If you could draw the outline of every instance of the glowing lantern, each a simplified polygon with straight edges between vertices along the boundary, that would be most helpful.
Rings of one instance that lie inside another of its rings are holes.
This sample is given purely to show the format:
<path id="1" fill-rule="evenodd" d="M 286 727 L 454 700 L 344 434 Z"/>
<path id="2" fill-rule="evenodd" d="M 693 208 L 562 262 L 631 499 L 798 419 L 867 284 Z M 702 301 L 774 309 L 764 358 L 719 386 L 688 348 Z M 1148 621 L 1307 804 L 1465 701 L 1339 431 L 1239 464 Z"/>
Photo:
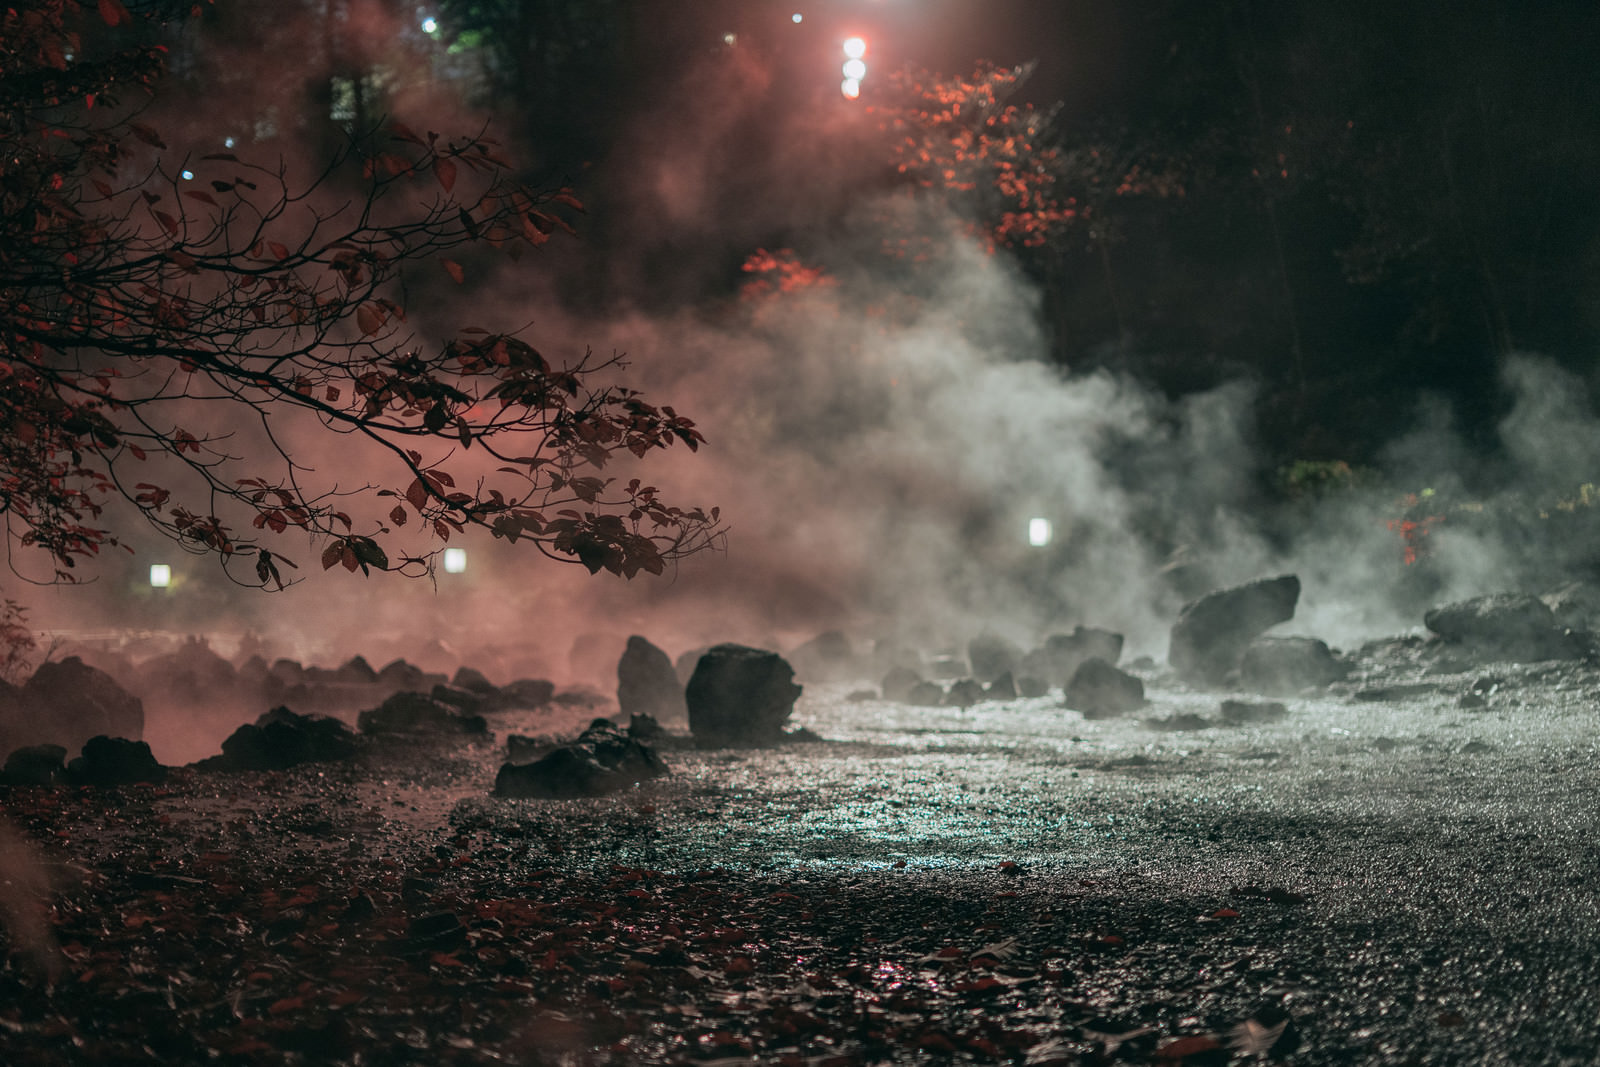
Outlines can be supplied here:
<path id="1" fill-rule="evenodd" d="M 843 65 L 843 73 L 847 79 L 859 81 L 865 77 L 867 69 L 866 64 L 860 59 L 849 59 Z"/>
<path id="2" fill-rule="evenodd" d="M 803 20 L 803 15 L 797 11 L 791 17 L 793 23 L 800 24 Z"/>
<path id="3" fill-rule="evenodd" d="M 860 37 L 850 37 L 843 42 L 843 51 L 847 58 L 854 60 L 859 60 L 864 58 L 867 48 L 865 40 Z"/>
<path id="4" fill-rule="evenodd" d="M 1044 518 L 1036 517 L 1030 519 L 1028 525 L 1028 539 L 1030 546 L 1041 547 L 1050 543 L 1053 533 L 1051 521 Z"/>
<path id="5" fill-rule="evenodd" d="M 860 93 L 860 84 L 858 80 L 847 78 L 841 83 L 841 91 L 843 96 L 848 99 L 855 99 L 859 97 Z"/>
<path id="6" fill-rule="evenodd" d="M 443 565 L 446 572 L 454 574 L 464 573 L 466 567 L 466 553 L 464 549 L 456 548 L 446 548 L 443 554 Z"/>
<path id="7" fill-rule="evenodd" d="M 155 588 L 165 588 L 170 585 L 171 577 L 171 569 L 169 565 L 161 564 L 153 564 L 149 570 L 149 584 Z"/>

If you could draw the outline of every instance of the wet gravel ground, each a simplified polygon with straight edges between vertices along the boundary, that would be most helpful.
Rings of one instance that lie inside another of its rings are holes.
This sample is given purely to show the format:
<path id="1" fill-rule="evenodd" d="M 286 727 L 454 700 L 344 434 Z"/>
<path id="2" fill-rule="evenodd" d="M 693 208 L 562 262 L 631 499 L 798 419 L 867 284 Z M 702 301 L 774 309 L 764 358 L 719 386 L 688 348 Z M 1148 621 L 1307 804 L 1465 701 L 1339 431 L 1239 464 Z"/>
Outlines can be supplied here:
<path id="1" fill-rule="evenodd" d="M 391 742 L 346 765 L 221 780 L 127 803 L 139 819 L 98 818 L 88 802 L 53 816 L 33 797 L 15 818 L 46 844 L 55 863 L 93 871 L 102 892 L 141 847 L 129 837 L 155 821 L 170 838 L 248 858 L 257 871 L 307 866 L 423 878 L 427 891 L 485 898 L 561 884 L 563 893 L 616 894 L 619 877 L 644 878 L 655 900 L 714 885 L 721 908 L 748 909 L 740 954 L 693 958 L 699 993 L 657 997 L 630 1016 L 619 992 L 603 1024 L 578 1002 L 558 1001 L 574 1029 L 557 1051 L 486 1054 L 482 1062 L 1244 1062 L 1256 1051 L 1297 1064 L 1589 1064 L 1600 1062 L 1600 841 L 1597 811 L 1600 672 L 1586 665 L 1486 665 L 1455 675 L 1383 669 L 1312 699 L 1289 699 L 1277 721 L 1229 725 L 1218 712 L 1223 693 L 1196 693 L 1147 673 L 1150 707 L 1131 716 L 1094 722 L 1059 706 L 1059 695 L 963 708 L 914 708 L 846 698 L 847 687 L 809 686 L 794 718 L 827 740 L 762 751 L 696 751 L 681 742 L 663 750 L 675 774 L 616 797 L 568 802 L 489 798 L 498 746 Z M 358 1041 L 338 1062 L 411 1062 Z M 0 1009 L 0 1054 L 34 1024 Z M 792 1018 L 839 1017 L 847 997 L 852 1023 L 797 1032 Z M 495 722 L 500 736 L 549 724 L 527 716 Z"/>

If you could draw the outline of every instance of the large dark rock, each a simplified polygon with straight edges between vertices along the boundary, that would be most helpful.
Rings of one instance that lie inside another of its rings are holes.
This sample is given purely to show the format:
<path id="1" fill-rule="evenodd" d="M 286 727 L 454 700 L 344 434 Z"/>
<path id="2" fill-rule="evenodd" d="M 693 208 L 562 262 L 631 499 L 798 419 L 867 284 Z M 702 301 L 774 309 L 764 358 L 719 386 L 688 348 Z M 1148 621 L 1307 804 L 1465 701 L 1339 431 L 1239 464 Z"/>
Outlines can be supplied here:
<path id="1" fill-rule="evenodd" d="M 1024 655 L 1024 650 L 1012 641 L 995 634 L 982 634 L 969 641 L 967 652 L 972 676 L 980 682 L 989 683 L 1015 670 Z"/>
<path id="2" fill-rule="evenodd" d="M 452 706 L 417 692 L 400 692 L 392 695 L 377 708 L 361 711 L 358 717 L 358 726 L 362 733 L 435 733 L 478 734 L 487 733 L 487 721 L 480 715 L 464 715 Z"/>
<path id="3" fill-rule="evenodd" d="M 560 746 L 533 763 L 505 763 L 497 774 L 494 795 L 506 797 L 563 798 L 604 795 L 668 773 L 668 769 L 654 750 L 607 720 L 598 718 L 575 742 Z"/>
<path id="4" fill-rule="evenodd" d="M 1019 661 L 1016 674 L 1043 679 L 1048 685 L 1064 687 L 1074 675 L 1081 664 L 1091 658 L 1098 658 L 1114 666 L 1120 657 L 1124 640 L 1122 635 L 1109 630 L 1079 625 L 1069 634 L 1053 634 L 1048 636 L 1041 647 L 1030 652 Z"/>
<path id="5" fill-rule="evenodd" d="M 1080 664 L 1064 690 L 1064 704 L 1090 718 L 1116 716 L 1142 707 L 1145 702 L 1143 684 L 1138 678 L 1118 669 L 1103 659 L 1092 657 Z"/>
<path id="6" fill-rule="evenodd" d="M 10 753 L 0 773 L 0 783 L 16 786 L 24 785 L 47 786 L 55 785 L 64 780 L 67 749 L 60 745 L 43 744 L 20 748 Z"/>
<path id="7" fill-rule="evenodd" d="M 670 656 L 642 636 L 629 636 L 626 648 L 617 664 L 617 699 L 621 715 L 643 714 L 658 719 L 681 721 L 687 715 L 683 688 Z"/>
<path id="8" fill-rule="evenodd" d="M 1298 576 L 1284 575 L 1214 592 L 1185 605 L 1171 630 L 1168 663 L 1183 680 L 1204 684 L 1222 684 L 1235 669 L 1246 647 L 1271 626 L 1292 619 L 1300 591 Z"/>
<path id="9" fill-rule="evenodd" d="M 1320 689 L 1345 678 L 1348 670 L 1324 641 L 1307 637 L 1263 638 L 1250 643 L 1240 659 L 1239 672 L 1241 686 L 1251 691 L 1271 695 L 1290 695 L 1309 689 Z"/>
<path id="10" fill-rule="evenodd" d="M 689 726 L 697 745 L 704 747 L 775 744 L 783 740 L 783 729 L 803 688 L 793 682 L 793 668 L 777 653 L 729 643 L 715 646 L 701 657 L 686 689 Z"/>
<path id="11" fill-rule="evenodd" d="M 945 689 L 935 681 L 918 681 L 907 693 L 902 702 L 912 706 L 923 707 L 938 707 L 944 705 L 946 694 Z"/>
<path id="12" fill-rule="evenodd" d="M 1559 624 L 1553 610 L 1537 597 L 1519 594 L 1494 594 L 1443 605 L 1430 610 L 1424 616 L 1424 625 L 1446 642 L 1463 646 L 1465 651 L 1479 658 L 1531 662 L 1545 660 L 1582 658 L 1591 652 L 1592 642 L 1585 635 L 1567 630 Z"/>
<path id="13" fill-rule="evenodd" d="M 262 715 L 252 724 L 241 725 L 221 744 L 222 755 L 203 761 L 198 766 L 205 770 L 257 771 L 282 770 L 305 763 L 334 761 L 347 758 L 356 752 L 356 737 L 343 721 L 325 716 L 297 714 L 286 707 L 277 707 Z"/>
<path id="14" fill-rule="evenodd" d="M 861 676 L 863 668 L 849 639 L 842 631 L 832 630 L 823 633 L 790 651 L 787 658 L 800 678 L 814 682 L 829 682 L 851 680 Z"/>
<path id="15" fill-rule="evenodd" d="M 105 672 L 90 666 L 76 656 L 43 663 L 23 686 L 0 693 L 0 744 L 6 750 L 24 745 L 57 744 L 71 751 L 97 735 L 141 738 L 144 725 L 144 704 Z"/>
<path id="16" fill-rule="evenodd" d="M 483 673 L 475 668 L 463 665 L 458 667 L 449 684 L 456 688 L 463 689 L 483 695 L 493 694 L 495 687 Z"/>
<path id="17" fill-rule="evenodd" d="M 113 786 L 140 783 L 158 783 L 166 780 L 167 769 L 156 761 L 147 743 L 118 737 L 96 736 L 85 742 L 80 756 L 72 760 L 66 767 L 67 780 L 74 785 Z"/>

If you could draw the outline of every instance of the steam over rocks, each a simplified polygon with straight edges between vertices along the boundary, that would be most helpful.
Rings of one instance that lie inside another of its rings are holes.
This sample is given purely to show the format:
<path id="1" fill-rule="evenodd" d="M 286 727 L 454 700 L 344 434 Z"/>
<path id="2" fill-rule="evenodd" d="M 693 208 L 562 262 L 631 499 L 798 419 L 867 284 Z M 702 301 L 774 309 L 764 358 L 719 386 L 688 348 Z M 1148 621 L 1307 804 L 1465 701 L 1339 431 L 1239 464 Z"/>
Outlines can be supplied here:
<path id="1" fill-rule="evenodd" d="M 358 728 L 365 734 L 399 733 L 482 734 L 487 733 L 487 721 L 480 715 L 463 715 L 450 705 L 418 692 L 395 693 L 378 707 L 361 712 L 358 717 Z"/>
<path id="2" fill-rule="evenodd" d="M 1087 718 L 1111 717 L 1135 710 L 1143 706 L 1145 702 L 1143 683 L 1136 677 L 1120 670 L 1099 657 L 1091 657 L 1080 664 L 1065 689 L 1063 701 L 1066 706 L 1081 713 Z"/>
<path id="3" fill-rule="evenodd" d="M 617 700 L 621 714 L 631 716 L 636 714 L 680 722 L 687 714 L 683 686 L 671 659 L 666 653 L 642 636 L 629 637 L 625 650 L 617 664 Z"/>
<path id="4" fill-rule="evenodd" d="M 1246 647 L 1267 629 L 1293 617 L 1301 586 L 1297 576 L 1286 575 L 1217 591 L 1185 605 L 1171 630 L 1168 663 L 1181 679 L 1207 685 L 1221 685 L 1236 668 Z"/>
<path id="5" fill-rule="evenodd" d="M 968 642 L 968 658 L 972 676 L 980 682 L 987 684 L 1014 671 L 1024 654 L 1023 649 L 1012 641 L 995 634 L 982 634 Z"/>
<path id="6" fill-rule="evenodd" d="M 803 688 L 793 682 L 793 668 L 776 653 L 731 643 L 714 646 L 701 657 L 686 689 L 689 725 L 697 745 L 703 747 L 768 745 L 782 741 L 784 727 Z"/>
<path id="7" fill-rule="evenodd" d="M 1345 678 L 1348 672 L 1326 643 L 1318 639 L 1306 637 L 1263 638 L 1251 643 L 1245 650 L 1239 665 L 1240 682 L 1243 687 L 1252 691 L 1270 695 L 1289 695 L 1310 689 L 1320 689 Z"/>
<path id="8" fill-rule="evenodd" d="M 795 669 L 797 676 L 809 681 L 826 682 L 849 680 L 858 676 L 861 669 L 854 649 L 848 637 L 840 631 L 832 630 L 823 633 L 792 650 L 787 658 Z"/>
<path id="9" fill-rule="evenodd" d="M 21 688 L 6 685 L 0 692 L 0 752 L 25 745 L 56 744 L 72 750 L 98 734 L 138 739 L 143 733 L 145 719 L 142 701 L 122 687 L 112 676 L 72 655 L 62 660 L 44 662 Z"/>
<path id="10" fill-rule="evenodd" d="M 1050 686 L 1064 687 L 1070 682 L 1080 665 L 1091 658 L 1097 658 L 1114 666 L 1120 658 L 1124 640 L 1123 635 L 1107 630 L 1079 625 L 1069 634 L 1052 634 L 1047 637 L 1043 645 L 1022 658 L 1018 668 L 1018 675 L 1040 679 Z"/>
<path id="11" fill-rule="evenodd" d="M 1539 598 L 1522 594 L 1494 594 L 1443 605 L 1428 611 L 1424 617 L 1424 625 L 1446 642 L 1462 646 L 1464 651 L 1481 659 L 1527 662 L 1584 658 L 1592 651 L 1592 642 L 1586 635 L 1567 630 L 1559 624 L 1552 609 Z"/>

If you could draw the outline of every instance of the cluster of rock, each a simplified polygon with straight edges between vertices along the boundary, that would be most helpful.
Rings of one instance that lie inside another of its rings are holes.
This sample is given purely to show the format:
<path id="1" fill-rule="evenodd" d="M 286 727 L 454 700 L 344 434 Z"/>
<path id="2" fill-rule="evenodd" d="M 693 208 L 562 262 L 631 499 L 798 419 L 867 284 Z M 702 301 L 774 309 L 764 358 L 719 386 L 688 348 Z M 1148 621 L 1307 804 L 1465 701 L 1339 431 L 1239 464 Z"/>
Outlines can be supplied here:
<path id="1" fill-rule="evenodd" d="M 159 783 L 166 780 L 168 770 L 155 759 L 147 743 L 100 735 L 84 741 L 80 755 L 67 762 L 67 747 L 49 743 L 22 747 L 11 752 L 0 770 L 0 784 L 15 786 L 52 786 L 63 785 L 108 787 L 141 783 Z"/>

